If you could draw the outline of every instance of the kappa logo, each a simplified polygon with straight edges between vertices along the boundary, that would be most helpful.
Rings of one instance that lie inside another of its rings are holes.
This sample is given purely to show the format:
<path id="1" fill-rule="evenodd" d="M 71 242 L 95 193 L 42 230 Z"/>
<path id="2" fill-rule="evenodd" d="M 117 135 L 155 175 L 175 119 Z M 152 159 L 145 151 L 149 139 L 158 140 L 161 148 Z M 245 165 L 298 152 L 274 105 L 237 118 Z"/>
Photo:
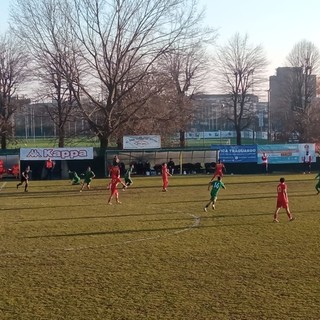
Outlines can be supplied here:
<path id="1" fill-rule="evenodd" d="M 85 158 L 88 156 L 87 150 L 75 149 L 64 149 L 60 150 L 54 149 L 45 149 L 41 150 L 37 149 L 31 149 L 29 153 L 27 155 L 28 158 L 43 158 L 64 159 Z"/>
<path id="2" fill-rule="evenodd" d="M 36 149 L 31 149 L 29 153 L 27 155 L 28 158 L 41 158 L 42 156 L 42 154 Z"/>

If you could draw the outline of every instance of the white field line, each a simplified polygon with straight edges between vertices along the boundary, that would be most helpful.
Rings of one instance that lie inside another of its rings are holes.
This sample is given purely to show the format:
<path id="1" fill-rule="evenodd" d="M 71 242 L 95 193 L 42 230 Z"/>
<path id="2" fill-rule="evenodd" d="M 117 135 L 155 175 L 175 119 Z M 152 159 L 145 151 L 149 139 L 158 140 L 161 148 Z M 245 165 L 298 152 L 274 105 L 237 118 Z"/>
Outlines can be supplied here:
<path id="1" fill-rule="evenodd" d="M 117 242 L 109 244 L 102 245 L 88 246 L 75 247 L 63 248 L 56 248 L 50 249 L 50 252 L 55 251 L 75 251 L 95 249 L 108 247 L 120 245 L 130 244 L 139 242 L 150 241 L 169 238 L 171 236 L 190 231 L 195 228 L 199 226 L 201 221 L 201 218 L 197 216 L 192 214 L 187 214 L 193 218 L 193 224 L 184 228 L 184 229 L 172 232 L 172 233 L 169 232 L 164 235 L 159 235 L 151 237 L 147 237 L 129 240 Z M 13 252 L 0 253 L 0 256 L 20 256 L 35 255 L 47 252 L 44 250 L 40 250 L 36 249 L 28 252 L 20 253 L 11 253 Z M 174 212 L 177 213 L 177 211 Z"/>
<path id="2" fill-rule="evenodd" d="M 0 187 L 0 191 L 2 191 L 5 186 L 7 183 L 8 182 L 3 182 L 3 183 Z"/>

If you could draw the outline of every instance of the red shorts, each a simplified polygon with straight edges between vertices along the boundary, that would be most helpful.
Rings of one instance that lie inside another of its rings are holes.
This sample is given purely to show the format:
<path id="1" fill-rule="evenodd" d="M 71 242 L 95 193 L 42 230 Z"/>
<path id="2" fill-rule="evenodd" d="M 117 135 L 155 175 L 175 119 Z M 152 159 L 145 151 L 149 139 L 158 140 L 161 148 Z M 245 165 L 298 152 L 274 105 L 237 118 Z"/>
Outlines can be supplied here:
<path id="1" fill-rule="evenodd" d="M 116 189 L 111 189 L 111 195 L 114 196 L 119 194 L 118 190 Z"/>
<path id="2" fill-rule="evenodd" d="M 288 207 L 288 202 L 287 202 L 283 200 L 277 200 L 277 208 L 282 208 L 287 209 Z"/>

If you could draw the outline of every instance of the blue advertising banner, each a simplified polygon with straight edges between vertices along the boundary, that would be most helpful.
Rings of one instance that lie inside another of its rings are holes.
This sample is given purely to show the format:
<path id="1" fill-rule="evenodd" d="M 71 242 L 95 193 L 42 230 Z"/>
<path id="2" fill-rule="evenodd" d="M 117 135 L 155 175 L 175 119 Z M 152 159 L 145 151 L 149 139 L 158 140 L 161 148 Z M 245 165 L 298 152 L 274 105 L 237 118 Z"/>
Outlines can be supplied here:
<path id="1" fill-rule="evenodd" d="M 257 163 L 257 146 L 255 145 L 221 145 L 218 147 L 219 149 L 219 158 L 222 162 L 227 163 Z M 216 145 L 212 145 L 211 148 L 217 149 Z"/>
<path id="2" fill-rule="evenodd" d="M 267 156 L 269 164 L 283 164 L 298 163 L 302 163 L 306 160 L 307 161 L 311 160 L 311 162 L 316 162 L 315 144 L 311 144 L 305 143 L 307 144 L 285 144 L 263 145 L 258 145 L 258 164 L 262 164 L 262 160 L 263 152 Z"/>

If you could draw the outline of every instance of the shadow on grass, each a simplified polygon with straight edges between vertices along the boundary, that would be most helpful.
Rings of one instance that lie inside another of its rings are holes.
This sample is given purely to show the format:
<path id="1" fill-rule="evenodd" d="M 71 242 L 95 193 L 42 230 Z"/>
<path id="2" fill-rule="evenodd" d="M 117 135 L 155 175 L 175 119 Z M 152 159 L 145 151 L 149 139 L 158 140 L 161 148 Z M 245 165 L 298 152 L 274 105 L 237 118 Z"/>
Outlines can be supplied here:
<path id="1" fill-rule="evenodd" d="M 16 221 L 16 223 L 32 222 L 57 221 L 87 220 L 96 219 L 122 218 L 126 218 L 131 217 L 129 218 L 140 217 L 153 216 L 166 215 L 181 214 L 180 212 L 174 213 L 176 212 L 152 212 L 154 213 L 132 214 L 127 214 L 109 215 L 107 212 L 105 215 L 95 216 L 72 217 L 55 218 L 31 219 L 27 219 Z M 195 218 L 191 217 L 193 218 L 185 219 L 171 219 L 174 220 L 192 220 Z M 145 220 L 145 219 L 142 221 L 158 221 L 156 220 L 149 219 Z M 159 221 L 164 220 L 164 221 L 167 219 L 159 219 Z M 79 207 L 83 207 L 83 205 L 78 205 Z M 35 209 L 34 207 L 32 208 L 27 208 L 30 209 Z M 89 208 L 92 205 L 88 205 Z M 15 210 L 13 209 L 7 209 L 10 210 Z M 53 207 L 51 208 L 55 208 L 57 207 Z M 39 208 L 42 209 L 43 207 Z"/>
<path id="2" fill-rule="evenodd" d="M 89 236 L 109 235 L 134 234 L 142 233 L 147 232 L 151 233 L 156 232 L 173 232 L 182 231 L 187 229 L 191 229 L 196 227 L 198 226 L 193 225 L 189 226 L 177 227 L 168 228 L 146 229 L 125 230 L 111 231 L 88 232 L 78 233 L 60 234 L 50 235 L 26 236 L 21 238 L 27 239 L 48 238 L 70 237 Z"/>
<path id="3" fill-rule="evenodd" d="M 18 210 L 21 211 L 28 210 L 43 209 L 47 209 L 64 208 L 70 208 L 70 204 L 65 204 L 67 205 L 63 205 L 47 206 L 49 205 L 41 206 L 33 206 L 27 207 L 25 206 L 20 208 L 20 207 L 5 208 L 1 208 L 1 211 L 14 211 Z M 77 205 L 72 205 L 72 207 L 85 207 L 85 205 L 80 205 L 81 204 Z M 88 204 L 87 207 L 92 207 L 92 205 Z"/>
<path id="4" fill-rule="evenodd" d="M 257 193 L 258 196 L 249 196 L 251 197 L 246 196 L 249 194 L 241 194 L 233 195 L 232 197 L 227 195 L 220 195 L 219 198 L 219 202 L 223 202 L 230 201 L 238 200 L 242 201 L 260 199 L 274 199 L 275 202 L 276 200 L 276 196 L 274 193 L 271 195 L 259 196 L 259 195 L 264 194 L 266 193 Z M 210 196 L 208 198 L 204 198 L 201 200 L 189 200 L 173 201 L 159 202 L 155 202 L 149 204 L 156 205 L 172 204 L 189 203 L 198 203 L 203 202 L 208 200 Z M 299 193 L 299 194 L 290 193 L 289 199 L 290 198 L 303 198 L 307 196 L 311 196 L 318 195 L 314 193 L 310 194 L 311 193 L 303 194 Z"/>
<path id="5" fill-rule="evenodd" d="M 188 219 L 161 219 L 149 220 L 157 222 L 168 221 L 193 221 L 193 224 L 188 226 L 176 227 L 171 227 L 150 229 L 136 229 L 107 231 L 91 232 L 72 233 L 56 234 L 50 234 L 33 236 L 29 236 L 21 237 L 26 239 L 49 238 L 78 237 L 111 235 L 132 234 L 162 232 L 167 232 L 176 233 L 197 228 L 201 229 L 206 228 L 213 228 L 241 226 L 252 226 L 264 224 L 273 224 L 272 220 L 264 222 L 258 221 L 254 222 L 242 223 L 227 223 L 216 225 L 212 225 L 208 226 L 200 225 L 201 220 L 212 221 L 223 218 L 225 219 L 229 218 L 246 217 L 268 216 L 272 216 L 272 212 L 270 213 L 241 214 L 230 214 L 220 215 L 214 214 L 209 216 L 195 217 Z M 94 217 L 79 217 L 75 218 L 47 219 L 48 220 L 56 220 L 91 219 Z M 313 213 L 318 214 L 318 210 L 311 210 L 307 213 Z M 110 216 L 98 216 L 94 218 L 109 218 Z M 113 217 L 125 217 L 122 215 L 120 216 L 111 216 Z M 157 215 L 160 213 L 155 213 L 151 215 Z"/>

